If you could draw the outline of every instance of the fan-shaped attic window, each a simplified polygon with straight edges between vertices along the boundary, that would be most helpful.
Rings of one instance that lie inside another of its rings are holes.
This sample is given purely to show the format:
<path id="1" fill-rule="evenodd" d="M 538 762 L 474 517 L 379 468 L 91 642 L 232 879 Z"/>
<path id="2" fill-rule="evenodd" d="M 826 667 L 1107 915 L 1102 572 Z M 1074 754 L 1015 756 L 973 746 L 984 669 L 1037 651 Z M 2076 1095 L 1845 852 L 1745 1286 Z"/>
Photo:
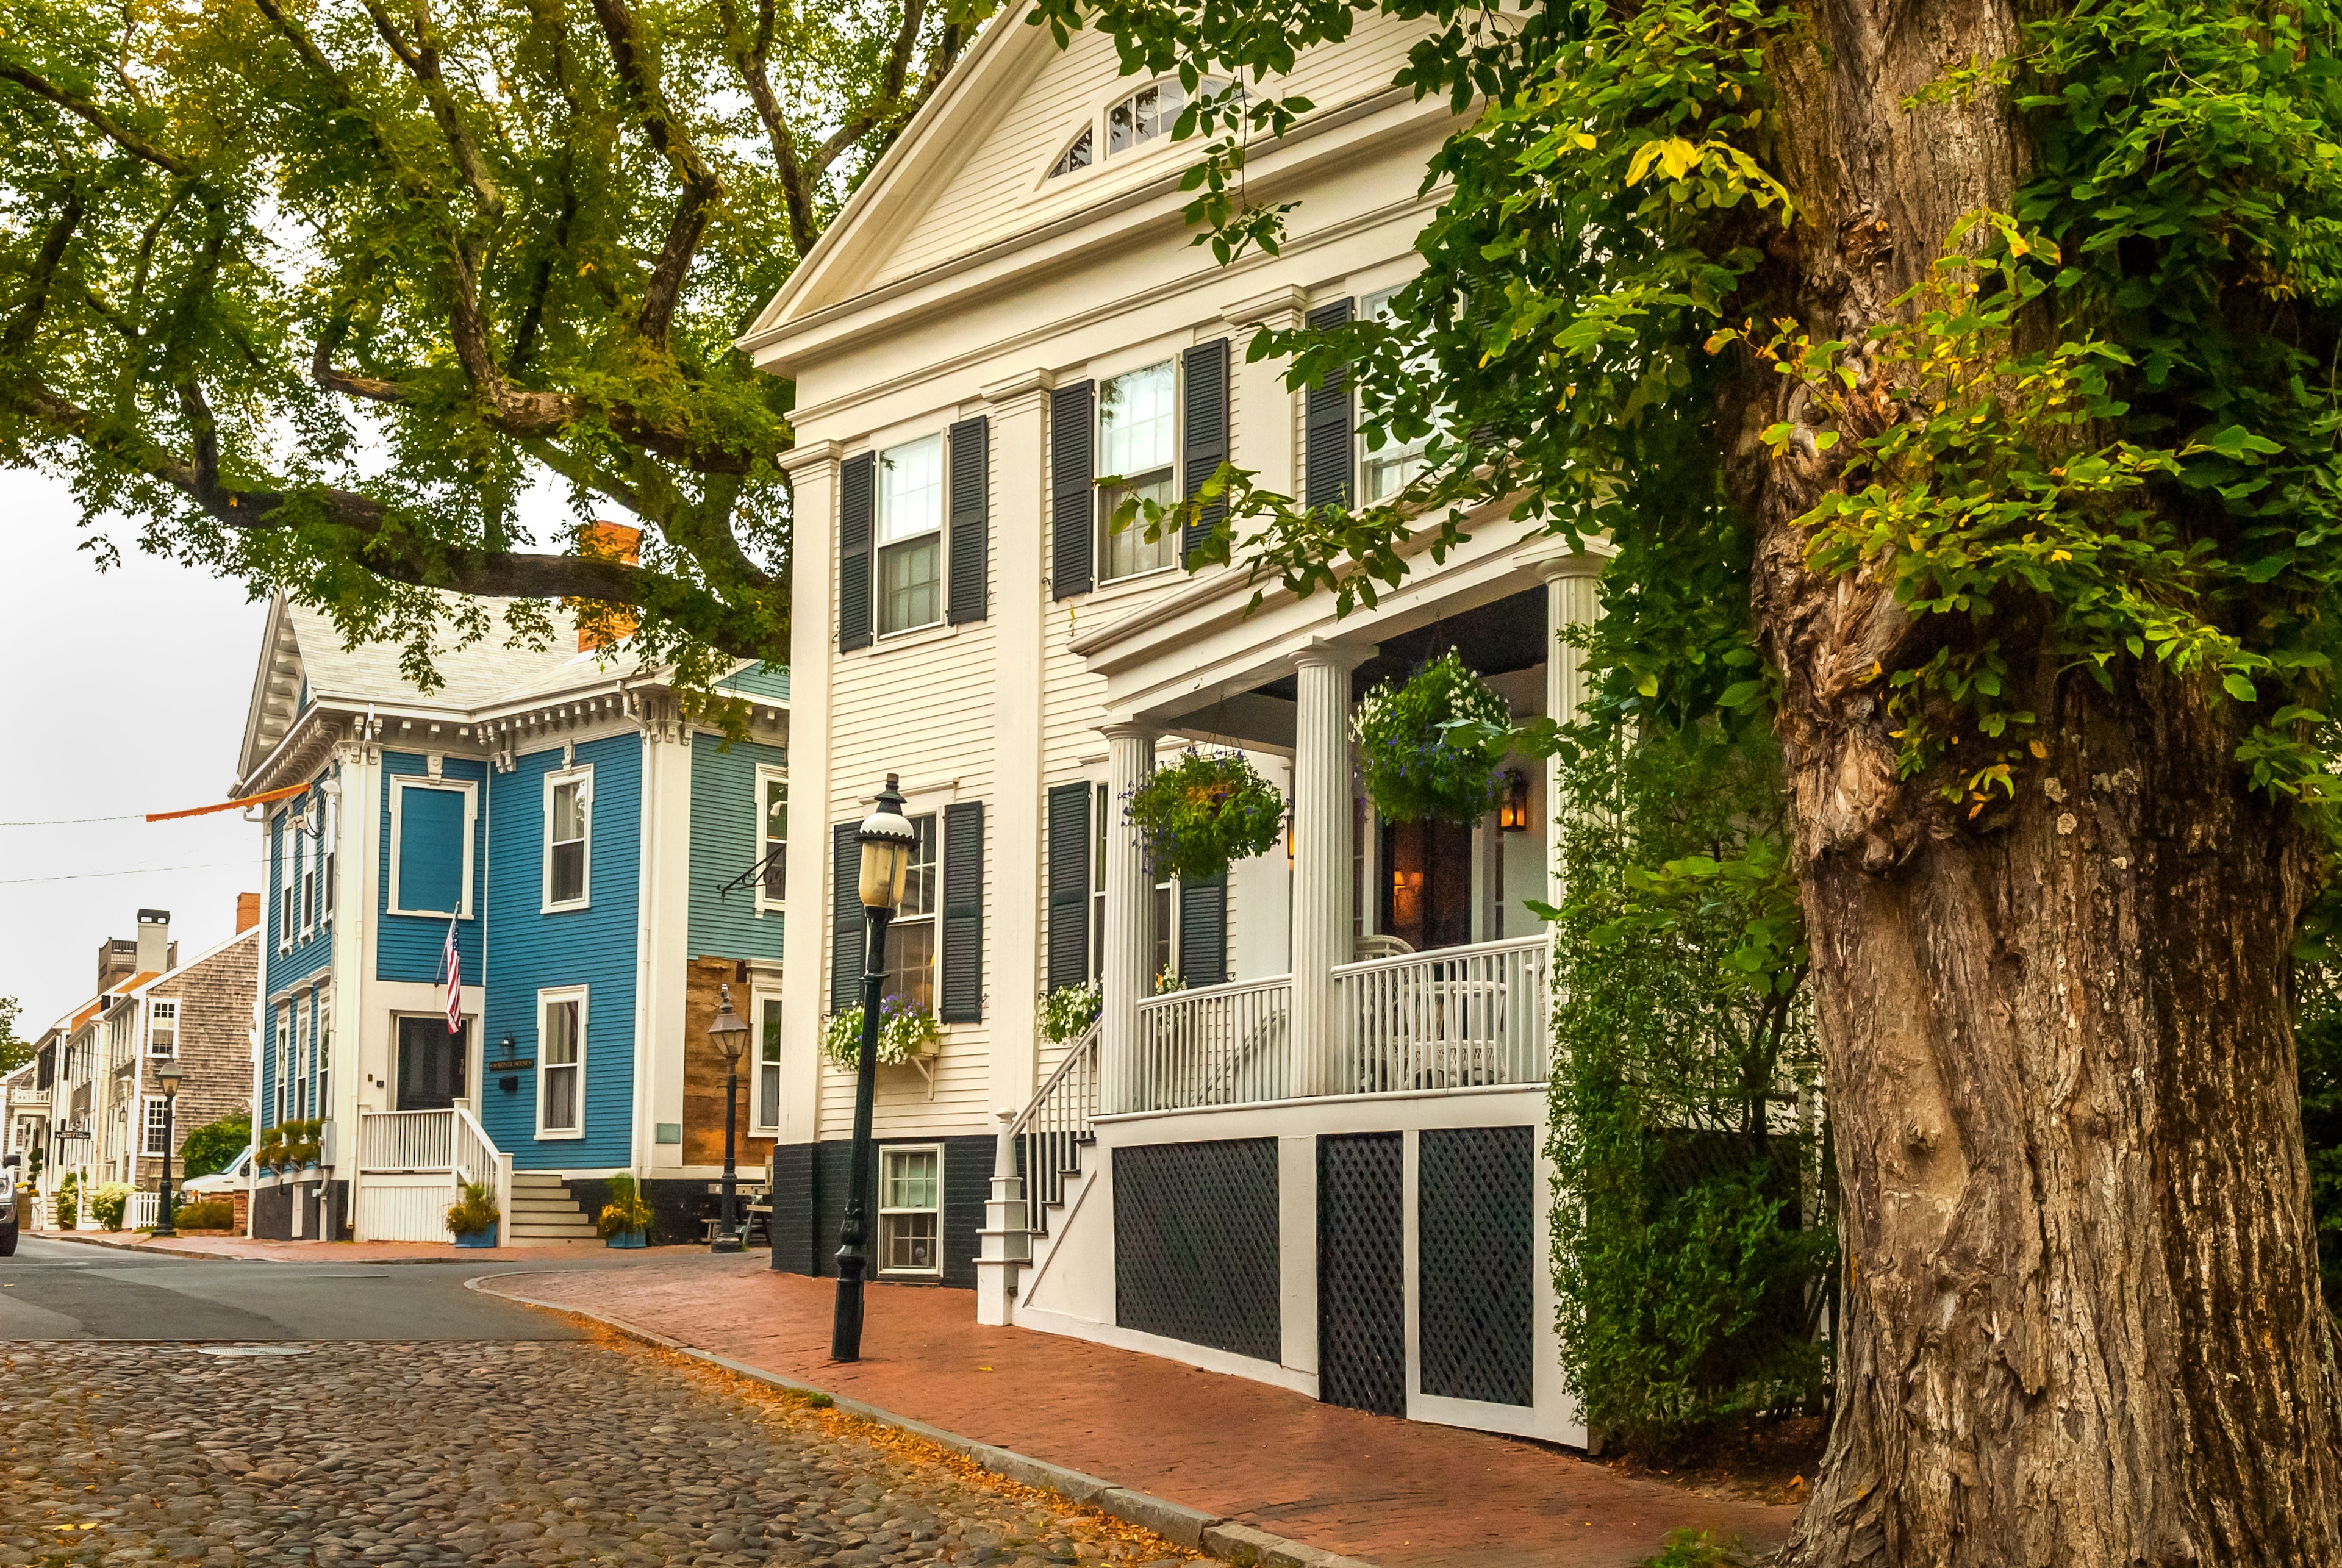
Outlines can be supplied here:
<path id="1" fill-rule="evenodd" d="M 1049 171 L 1049 177 L 1055 178 L 1088 166 L 1093 162 L 1094 127 L 1085 127 L 1070 144 Z"/>

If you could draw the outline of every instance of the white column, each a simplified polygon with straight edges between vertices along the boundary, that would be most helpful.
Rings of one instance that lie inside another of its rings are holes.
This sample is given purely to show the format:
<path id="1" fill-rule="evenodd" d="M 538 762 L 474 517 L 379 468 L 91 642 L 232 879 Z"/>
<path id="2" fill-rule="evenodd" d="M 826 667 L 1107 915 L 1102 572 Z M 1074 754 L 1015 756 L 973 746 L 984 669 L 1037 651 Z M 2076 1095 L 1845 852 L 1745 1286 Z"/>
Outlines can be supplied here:
<path id="1" fill-rule="evenodd" d="M 1100 1110 L 1109 1114 L 1136 1108 L 1139 1086 L 1135 1006 L 1152 992 L 1153 888 L 1136 832 L 1122 817 L 1123 803 L 1152 774 L 1157 731 L 1146 723 L 1123 723 L 1102 727 L 1110 744 L 1110 784 L 1106 829 L 1106 915 L 1102 960 Z"/>
<path id="2" fill-rule="evenodd" d="M 1039 1044 L 1037 997 L 1045 984 L 1042 935 L 1046 900 L 1041 882 L 1045 800 L 1041 702 L 1003 699 L 996 704 L 994 732 L 995 800 L 986 806 L 991 888 L 989 1008 L 991 1012 L 990 1102 L 995 1110 L 1022 1111 L 1036 1091 Z M 1053 377 L 1037 370 L 982 388 L 990 407 L 993 557 L 990 612 L 996 636 L 996 679 L 1005 698 L 1043 668 L 1047 598 L 1044 579 L 1043 476 L 1046 470 L 1045 410 Z"/>
<path id="3" fill-rule="evenodd" d="M 1580 553 L 1554 556 L 1540 564 L 1546 584 L 1546 619 L 1549 636 L 1557 639 L 1564 627 L 1591 624 L 1599 614 L 1598 580 L 1604 563 L 1602 557 Z M 1548 648 L 1545 698 L 1546 714 L 1565 723 L 1574 718 L 1589 694 L 1586 650 L 1556 640 Z M 1541 826 L 1546 840 L 1551 884 L 1549 901 L 1558 906 L 1566 896 L 1561 848 L 1561 832 L 1556 821 L 1561 810 L 1561 764 L 1557 758 L 1547 760 L 1546 796 L 1548 820 Z"/>
<path id="4" fill-rule="evenodd" d="M 778 1142 L 785 1145 L 813 1143 L 817 1135 L 821 1027 L 826 1008 L 826 951 L 830 930 L 831 696 L 836 650 L 836 509 L 841 445 L 835 439 L 799 444 L 782 461 L 794 480 L 793 539 L 795 597 L 792 619 L 789 757 L 793 808 L 789 852 L 793 892 L 784 934 L 782 1089 Z M 662 1152 L 679 1159 L 679 1147 Z"/>
<path id="5" fill-rule="evenodd" d="M 1330 968 L 1349 961 L 1352 951 L 1350 673 L 1360 655 L 1321 642 L 1313 644 L 1296 656 L 1298 690 L 1293 817 L 1295 847 L 1291 949 L 1292 973 L 1291 1031 L 1294 1051 L 1291 1093 L 1297 1094 L 1331 1094 L 1336 1020 Z"/>

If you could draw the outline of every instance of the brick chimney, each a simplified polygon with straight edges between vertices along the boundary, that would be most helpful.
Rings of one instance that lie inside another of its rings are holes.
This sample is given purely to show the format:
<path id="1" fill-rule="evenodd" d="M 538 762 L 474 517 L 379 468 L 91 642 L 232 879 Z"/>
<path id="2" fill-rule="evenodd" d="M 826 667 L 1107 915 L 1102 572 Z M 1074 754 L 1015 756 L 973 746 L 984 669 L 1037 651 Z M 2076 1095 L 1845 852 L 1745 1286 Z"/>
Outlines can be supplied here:
<path id="1" fill-rule="evenodd" d="M 261 915 L 261 894 L 257 893 L 240 893 L 237 896 L 235 931 L 237 935 L 258 925 Z"/>
<path id="2" fill-rule="evenodd" d="M 563 604 L 579 615 L 578 651 L 582 653 L 614 644 L 632 633 L 637 618 L 630 607 L 579 599 L 566 599 Z M 594 522 L 583 529 L 578 541 L 579 554 L 587 559 L 616 560 L 630 565 L 638 564 L 641 530 L 608 522 Z"/>
<path id="3" fill-rule="evenodd" d="M 170 967 L 169 911 L 141 908 L 137 913 L 137 972 L 159 974 Z"/>

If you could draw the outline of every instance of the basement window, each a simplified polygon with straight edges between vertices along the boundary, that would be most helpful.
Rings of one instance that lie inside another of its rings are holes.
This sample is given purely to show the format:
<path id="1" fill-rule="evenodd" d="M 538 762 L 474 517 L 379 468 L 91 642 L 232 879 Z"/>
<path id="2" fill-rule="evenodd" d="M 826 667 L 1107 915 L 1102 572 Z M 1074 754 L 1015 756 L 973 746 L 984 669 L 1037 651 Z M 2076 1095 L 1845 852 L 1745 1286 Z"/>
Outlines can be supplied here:
<path id="1" fill-rule="evenodd" d="M 882 1274 L 940 1276 L 940 1145 L 884 1149 L 880 1193 L 880 1255 Z"/>

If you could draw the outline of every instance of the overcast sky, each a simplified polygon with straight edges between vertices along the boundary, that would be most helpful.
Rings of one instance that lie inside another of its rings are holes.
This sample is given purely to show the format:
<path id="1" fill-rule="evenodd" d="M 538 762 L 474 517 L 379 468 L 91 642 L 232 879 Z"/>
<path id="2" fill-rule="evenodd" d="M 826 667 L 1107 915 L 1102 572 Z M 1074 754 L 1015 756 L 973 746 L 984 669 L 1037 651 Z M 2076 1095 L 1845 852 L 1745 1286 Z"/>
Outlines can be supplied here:
<path id="1" fill-rule="evenodd" d="M 0 615 L 0 667 L 7 671 L 6 762 L 0 765 L 0 993 L 23 1002 L 19 1032 L 31 1038 L 94 991 L 97 946 L 107 937 L 134 937 L 140 907 L 168 909 L 183 958 L 233 934 L 236 893 L 260 890 L 260 830 L 234 812 L 151 825 L 135 818 L 227 798 L 266 612 L 237 585 L 139 553 L 132 524 L 111 528 L 124 557 L 120 568 L 102 573 L 80 544 L 76 508 L 63 484 L 19 470 L 0 470 L 0 514 L 10 518 L 6 613 Z M 67 819 L 125 816 L 134 819 L 31 826 Z"/>

